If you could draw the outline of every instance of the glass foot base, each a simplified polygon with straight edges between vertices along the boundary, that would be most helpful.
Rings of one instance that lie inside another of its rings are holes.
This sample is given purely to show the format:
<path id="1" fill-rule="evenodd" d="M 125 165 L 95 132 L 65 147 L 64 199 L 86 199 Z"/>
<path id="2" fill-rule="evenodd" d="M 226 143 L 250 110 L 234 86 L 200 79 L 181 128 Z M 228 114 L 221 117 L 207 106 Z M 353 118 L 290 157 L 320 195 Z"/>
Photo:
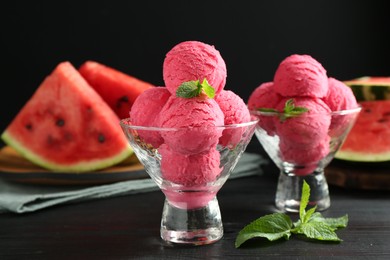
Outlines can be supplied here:
<path id="1" fill-rule="evenodd" d="M 179 244 L 200 245 L 213 243 L 221 239 L 223 235 L 223 228 L 220 211 L 217 199 L 214 198 L 204 207 L 196 209 L 191 209 L 189 210 L 175 207 L 171 205 L 167 199 L 165 201 L 160 232 L 161 238 L 167 242 Z"/>
<path id="2" fill-rule="evenodd" d="M 311 174 L 304 176 L 298 176 L 281 172 L 279 178 L 277 187 L 275 203 L 278 210 L 282 211 L 293 212 L 299 212 L 303 181 L 305 180 L 310 187 L 310 196 L 309 200 L 308 207 L 312 207 L 317 206 L 317 211 L 322 211 L 328 209 L 330 206 L 330 199 L 329 195 L 328 186 L 323 172 L 315 172 Z"/>

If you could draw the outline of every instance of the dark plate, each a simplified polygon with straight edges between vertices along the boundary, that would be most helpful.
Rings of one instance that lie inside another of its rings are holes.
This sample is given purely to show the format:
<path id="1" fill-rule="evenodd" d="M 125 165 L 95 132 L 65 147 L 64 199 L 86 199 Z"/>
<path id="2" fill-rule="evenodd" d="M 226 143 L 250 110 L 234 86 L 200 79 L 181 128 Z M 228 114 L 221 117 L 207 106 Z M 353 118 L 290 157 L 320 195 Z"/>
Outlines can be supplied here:
<path id="1" fill-rule="evenodd" d="M 10 181 L 41 184 L 56 185 L 80 185 L 103 184 L 107 184 L 127 180 L 131 180 L 149 178 L 142 165 L 138 160 L 135 155 L 133 155 L 121 163 L 111 167 L 96 171 L 81 173 L 73 173 L 55 172 L 47 170 L 36 165 L 27 160 L 18 154 L 15 150 L 8 146 L 4 146 L 0 151 L 0 178 Z"/>

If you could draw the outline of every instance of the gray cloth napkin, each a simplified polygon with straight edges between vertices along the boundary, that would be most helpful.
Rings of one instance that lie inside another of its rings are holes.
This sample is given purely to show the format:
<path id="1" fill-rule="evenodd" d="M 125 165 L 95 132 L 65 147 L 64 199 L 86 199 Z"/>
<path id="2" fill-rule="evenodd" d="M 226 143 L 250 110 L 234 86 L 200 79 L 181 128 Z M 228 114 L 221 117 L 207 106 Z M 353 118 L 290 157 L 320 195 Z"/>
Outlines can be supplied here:
<path id="1" fill-rule="evenodd" d="M 78 202 L 95 199 L 131 194 L 154 191 L 159 189 L 150 178 L 145 179 L 132 180 L 103 185 L 82 187 L 78 186 L 41 186 L 15 183 L 0 179 L 0 213 L 5 212 L 24 213 L 31 212 L 46 208 L 55 205 L 74 202 Z M 260 155 L 251 153 L 244 153 L 238 162 L 230 177 L 230 179 L 254 175 L 262 175 L 261 166 L 269 162 Z"/>

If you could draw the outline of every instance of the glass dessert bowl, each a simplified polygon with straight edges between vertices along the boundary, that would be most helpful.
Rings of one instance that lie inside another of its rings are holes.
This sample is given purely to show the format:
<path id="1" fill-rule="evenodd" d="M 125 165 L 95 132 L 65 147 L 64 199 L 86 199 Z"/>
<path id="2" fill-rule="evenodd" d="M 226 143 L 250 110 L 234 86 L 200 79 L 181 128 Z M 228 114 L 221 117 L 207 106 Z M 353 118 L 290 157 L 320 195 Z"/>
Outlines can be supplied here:
<path id="1" fill-rule="evenodd" d="M 223 228 L 219 206 L 216 195 L 228 178 L 252 137 L 257 123 L 257 117 L 252 117 L 252 121 L 245 123 L 225 126 L 173 128 L 146 127 L 132 125 L 130 118 L 121 120 L 120 124 L 135 153 L 145 168 L 147 172 L 165 195 L 165 200 L 162 215 L 160 233 L 162 239 L 170 243 L 199 245 L 212 243 L 218 241 L 223 235 Z"/>
<path id="2" fill-rule="evenodd" d="M 280 170 L 275 199 L 275 204 L 278 210 L 292 212 L 299 212 L 301 190 L 304 179 L 310 185 L 311 191 L 311 195 L 309 199 L 309 205 L 313 206 L 317 206 L 317 210 L 322 211 L 330 207 L 330 199 L 327 182 L 324 172 L 325 167 L 331 162 L 335 154 L 341 146 L 353 125 L 361 109 L 360 107 L 357 108 L 327 113 L 303 113 L 298 115 L 294 115 L 277 112 L 271 112 L 251 111 L 259 120 L 255 131 L 255 135 L 266 152 Z"/>

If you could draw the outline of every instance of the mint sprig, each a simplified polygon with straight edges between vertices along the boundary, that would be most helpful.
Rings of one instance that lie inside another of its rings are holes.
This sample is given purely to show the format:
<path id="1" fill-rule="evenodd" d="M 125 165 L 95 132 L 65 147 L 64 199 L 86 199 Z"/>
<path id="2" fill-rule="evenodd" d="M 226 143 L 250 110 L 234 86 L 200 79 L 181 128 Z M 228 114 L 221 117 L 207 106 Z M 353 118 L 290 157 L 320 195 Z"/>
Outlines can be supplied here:
<path id="1" fill-rule="evenodd" d="M 337 218 L 324 218 L 321 213 L 315 212 L 316 206 L 307 210 L 306 209 L 309 201 L 310 193 L 310 186 L 304 181 L 303 183 L 300 208 L 299 213 L 299 220 L 293 224 L 290 217 L 283 213 L 275 213 L 264 216 L 257 219 L 246 226 L 240 231 L 236 239 L 235 244 L 236 248 L 240 247 L 243 243 L 250 239 L 257 237 L 262 237 L 272 241 L 282 238 L 289 240 L 291 234 L 302 235 L 314 240 L 340 242 L 342 241 L 335 232 L 339 228 L 347 227 L 348 221 L 348 217 L 347 215 Z"/>
<path id="2" fill-rule="evenodd" d="M 286 120 L 287 118 L 294 117 L 298 116 L 308 111 L 309 111 L 309 109 L 304 107 L 295 106 L 294 101 L 294 99 L 290 99 L 285 102 L 285 106 L 283 112 L 283 114 L 281 118 L 282 121 Z"/>
<path id="3" fill-rule="evenodd" d="M 215 90 L 208 82 L 206 78 L 205 78 L 201 84 L 199 80 L 184 82 L 180 85 L 176 91 L 176 96 L 178 97 L 187 98 L 191 98 L 195 97 L 200 96 L 203 91 L 209 98 L 214 98 L 215 96 Z"/>
<path id="4" fill-rule="evenodd" d="M 304 107 L 295 106 L 294 101 L 294 99 L 289 99 L 285 102 L 284 113 L 294 115 L 299 115 L 304 113 L 308 111 L 309 111 L 309 109 Z"/>
<path id="5" fill-rule="evenodd" d="M 280 119 L 282 122 L 289 118 L 298 116 L 308 111 L 309 111 L 309 109 L 304 107 L 296 106 L 295 107 L 294 101 L 295 100 L 291 98 L 286 101 L 282 112 L 280 114 L 279 111 L 273 108 L 258 108 L 257 110 L 261 112 L 272 112 L 279 113 L 278 115 Z"/>

